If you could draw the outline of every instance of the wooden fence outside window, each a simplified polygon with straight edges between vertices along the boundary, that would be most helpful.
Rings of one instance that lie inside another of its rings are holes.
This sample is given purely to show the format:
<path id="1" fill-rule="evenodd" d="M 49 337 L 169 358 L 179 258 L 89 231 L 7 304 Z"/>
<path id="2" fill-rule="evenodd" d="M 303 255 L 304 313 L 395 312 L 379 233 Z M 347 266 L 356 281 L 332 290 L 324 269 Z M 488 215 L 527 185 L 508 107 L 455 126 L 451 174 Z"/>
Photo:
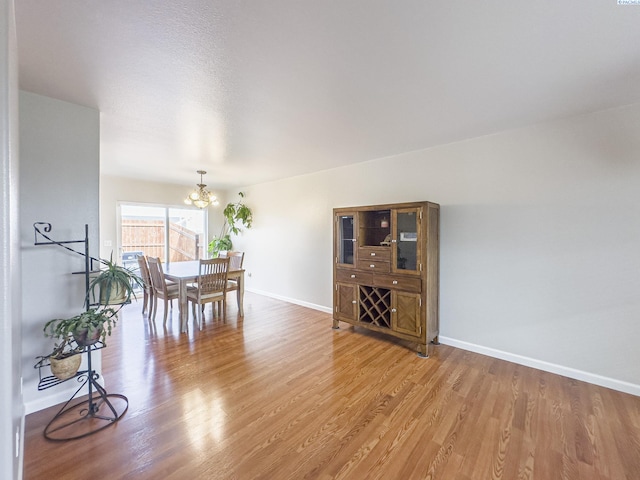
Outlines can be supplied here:
<path id="1" fill-rule="evenodd" d="M 145 256 L 158 257 L 164 260 L 165 245 L 165 223 L 161 220 L 122 219 L 122 236 L 121 241 L 123 254 L 127 252 L 143 252 Z M 201 235 L 180 225 L 169 223 L 169 245 L 170 243 L 169 262 L 175 262 L 193 260 L 204 258 L 205 248 L 201 241 Z"/>

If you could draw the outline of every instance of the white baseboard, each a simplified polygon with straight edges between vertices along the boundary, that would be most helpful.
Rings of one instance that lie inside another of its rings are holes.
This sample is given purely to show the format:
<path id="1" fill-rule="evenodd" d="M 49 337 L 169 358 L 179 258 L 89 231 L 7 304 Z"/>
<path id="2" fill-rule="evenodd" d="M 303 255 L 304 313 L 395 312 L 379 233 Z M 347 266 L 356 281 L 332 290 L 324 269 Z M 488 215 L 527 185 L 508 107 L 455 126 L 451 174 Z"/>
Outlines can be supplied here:
<path id="1" fill-rule="evenodd" d="M 635 384 L 559 365 L 507 352 L 462 341 L 447 337 L 438 336 L 440 343 L 511 362 L 533 368 L 597 385 L 637 396 L 640 396 L 640 385 Z"/>
<path id="2" fill-rule="evenodd" d="M 61 392 L 31 401 L 24 403 L 25 414 L 27 415 L 67 401 L 72 394 L 73 394 L 73 390 L 69 392 Z"/>
<path id="3" fill-rule="evenodd" d="M 61 404 L 70 399 L 78 387 L 77 383 L 72 388 L 64 389 L 31 401 L 24 403 L 24 411 L 26 415 L 48 408 L 52 406 Z M 88 395 L 88 387 L 85 386 L 85 389 L 77 393 L 76 398 L 82 397 L 84 395 Z M 103 387 L 105 387 L 102 376 L 98 379 L 98 383 Z M 69 383 L 73 382 L 72 379 Z"/>
<path id="4" fill-rule="evenodd" d="M 301 301 L 296 299 L 278 295 L 269 292 L 247 288 L 246 291 L 254 293 L 268 297 L 280 300 L 290 303 L 302 306 L 327 313 L 332 314 L 333 312 L 332 308 L 307 302 Z"/>

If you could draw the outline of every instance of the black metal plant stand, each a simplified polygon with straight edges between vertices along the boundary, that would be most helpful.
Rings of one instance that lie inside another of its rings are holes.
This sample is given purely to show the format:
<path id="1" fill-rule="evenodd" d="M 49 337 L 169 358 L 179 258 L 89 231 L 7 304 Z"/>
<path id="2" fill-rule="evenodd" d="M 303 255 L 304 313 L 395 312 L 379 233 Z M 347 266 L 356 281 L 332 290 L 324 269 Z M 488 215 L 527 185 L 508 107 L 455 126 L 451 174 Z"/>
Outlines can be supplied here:
<path id="1" fill-rule="evenodd" d="M 86 346 L 82 352 L 87 354 L 87 370 L 78 371 L 75 376 L 65 380 L 59 380 L 54 375 L 42 377 L 42 368 L 50 365 L 49 357 L 41 357 L 34 367 L 39 370 L 40 379 L 37 390 L 43 390 L 75 378 L 80 384 L 77 390 L 58 412 L 45 428 L 44 433 L 45 438 L 55 441 L 64 441 L 82 438 L 97 432 L 117 422 L 124 414 L 128 407 L 128 400 L 125 396 L 118 394 L 109 394 L 102 385 L 97 382 L 100 376 L 92 367 L 92 351 L 104 348 L 104 344 L 99 342 L 93 345 Z M 88 225 L 85 224 L 85 238 L 81 240 L 57 241 L 53 240 L 40 230 L 38 226 L 43 226 L 44 232 L 49 233 L 52 227 L 50 223 L 34 222 L 35 238 L 34 245 L 58 245 L 85 258 L 85 272 L 77 272 L 85 274 L 86 308 L 90 307 L 88 298 L 89 286 L 89 275 L 95 262 L 101 262 L 89 255 Z M 79 252 L 67 246 L 67 244 L 84 243 L 84 252 Z M 88 394 L 86 399 L 80 399 L 79 394 L 87 387 Z M 47 241 L 40 241 L 43 237 Z"/>

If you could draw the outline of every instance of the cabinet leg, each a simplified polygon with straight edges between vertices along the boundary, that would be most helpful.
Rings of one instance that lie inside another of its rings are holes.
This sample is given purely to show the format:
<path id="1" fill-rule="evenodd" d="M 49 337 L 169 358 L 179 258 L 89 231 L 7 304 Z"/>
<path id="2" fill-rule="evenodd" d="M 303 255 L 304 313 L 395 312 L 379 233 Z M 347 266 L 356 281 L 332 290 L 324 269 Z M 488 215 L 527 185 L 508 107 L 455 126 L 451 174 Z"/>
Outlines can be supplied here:
<path id="1" fill-rule="evenodd" d="M 332 328 L 335 329 L 339 329 L 339 321 L 334 319 L 333 321 L 333 325 Z"/>
<path id="2" fill-rule="evenodd" d="M 429 345 L 427 344 L 418 344 L 417 346 L 417 350 L 418 356 L 424 358 L 428 358 L 429 356 Z"/>
<path id="3" fill-rule="evenodd" d="M 438 336 L 435 336 L 432 341 L 433 344 L 436 345 L 440 345 L 440 343 L 438 339 Z"/>

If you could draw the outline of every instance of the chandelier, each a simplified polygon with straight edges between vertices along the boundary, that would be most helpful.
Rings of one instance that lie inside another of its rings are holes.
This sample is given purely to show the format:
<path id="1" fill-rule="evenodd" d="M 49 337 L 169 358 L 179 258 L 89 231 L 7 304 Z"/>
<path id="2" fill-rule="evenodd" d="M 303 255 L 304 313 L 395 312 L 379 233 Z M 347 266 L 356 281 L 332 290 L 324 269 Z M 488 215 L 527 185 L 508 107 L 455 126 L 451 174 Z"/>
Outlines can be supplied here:
<path id="1" fill-rule="evenodd" d="M 206 185 L 207 184 L 203 184 L 202 176 L 208 172 L 202 170 L 198 170 L 197 173 L 201 175 L 200 183 L 197 184 L 197 188 L 192 192 L 185 198 L 184 203 L 188 205 L 194 205 L 199 208 L 202 209 L 208 206 L 209 204 L 218 205 L 218 202 L 214 194 L 205 189 Z"/>

